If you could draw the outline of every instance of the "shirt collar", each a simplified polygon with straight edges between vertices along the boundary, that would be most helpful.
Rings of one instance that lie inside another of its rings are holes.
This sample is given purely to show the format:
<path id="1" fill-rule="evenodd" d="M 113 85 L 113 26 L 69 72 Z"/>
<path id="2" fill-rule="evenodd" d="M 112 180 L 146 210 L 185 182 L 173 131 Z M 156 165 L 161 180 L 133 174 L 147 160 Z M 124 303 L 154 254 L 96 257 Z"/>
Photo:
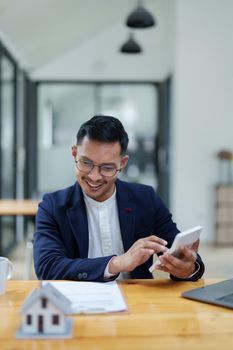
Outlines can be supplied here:
<path id="1" fill-rule="evenodd" d="M 116 185 L 115 188 L 114 192 L 111 197 L 110 197 L 104 201 L 100 202 L 95 200 L 88 196 L 84 193 L 83 192 L 84 198 L 85 203 L 91 206 L 102 207 L 108 206 L 109 205 L 115 201 L 116 195 Z"/>

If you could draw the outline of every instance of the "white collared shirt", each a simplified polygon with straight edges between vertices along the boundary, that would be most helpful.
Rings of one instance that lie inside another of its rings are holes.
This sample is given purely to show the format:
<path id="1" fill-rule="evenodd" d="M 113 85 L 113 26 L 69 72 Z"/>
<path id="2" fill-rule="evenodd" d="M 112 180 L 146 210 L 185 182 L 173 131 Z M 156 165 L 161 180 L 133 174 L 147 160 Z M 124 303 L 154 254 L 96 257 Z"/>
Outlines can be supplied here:
<path id="1" fill-rule="evenodd" d="M 113 195 L 105 201 L 101 202 L 96 201 L 89 197 L 84 193 L 84 200 L 86 205 L 88 225 L 89 241 L 88 258 L 93 258 L 106 256 L 111 255 L 120 255 L 124 253 L 124 251 L 119 222 L 118 211 L 116 197 L 116 188 Z M 110 277 L 111 275 L 108 271 L 108 264 L 105 273 L 105 277 Z M 127 278 L 122 274 L 120 274 L 120 278 Z"/>

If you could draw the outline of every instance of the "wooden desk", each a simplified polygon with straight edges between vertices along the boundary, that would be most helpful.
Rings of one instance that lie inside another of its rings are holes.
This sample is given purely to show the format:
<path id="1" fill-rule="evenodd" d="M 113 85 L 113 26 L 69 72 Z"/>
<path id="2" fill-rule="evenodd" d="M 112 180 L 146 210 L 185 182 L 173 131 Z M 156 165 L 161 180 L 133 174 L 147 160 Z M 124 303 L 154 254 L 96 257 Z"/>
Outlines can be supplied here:
<path id="1" fill-rule="evenodd" d="M 32 218 L 33 220 L 38 208 L 39 201 L 38 200 L 26 199 L 19 200 L 13 199 L 0 199 L 0 217 L 3 216 L 17 216 L 16 223 L 16 229 L 15 236 L 16 242 L 20 243 L 23 242 L 24 238 L 24 226 L 23 222 L 24 222 L 22 217 L 28 216 Z M 1 228 L 1 224 L 0 226 L 0 255 L 5 254 L 5 249 L 3 249 L 2 245 Z M 27 235 L 30 230 L 29 227 L 30 227 L 28 222 L 27 227 Z"/>
<path id="2" fill-rule="evenodd" d="M 180 349 L 192 350 L 203 349 L 207 350 L 232 349 L 233 337 L 233 314 L 232 310 L 188 300 L 180 297 L 180 292 L 217 281 L 213 280 L 201 281 L 195 283 L 189 282 L 175 282 L 168 280 L 129 280 L 120 283 L 129 308 L 128 312 L 103 315 L 74 315 L 74 326 L 72 339 L 64 340 L 16 340 L 15 334 L 20 322 L 19 309 L 25 297 L 34 287 L 38 286 L 38 281 L 9 281 L 7 293 L 0 297 L 0 350 L 42 350 L 67 350 L 71 349 L 78 350 L 123 350 L 136 349 L 147 350 L 151 349 L 164 350 Z"/>
<path id="3" fill-rule="evenodd" d="M 26 199 L 21 200 L 11 199 L 1 199 L 0 202 L 0 215 L 5 215 L 14 216 L 18 215 L 27 216 L 35 216 L 35 215 L 37 211 L 39 202 L 38 200 Z"/>

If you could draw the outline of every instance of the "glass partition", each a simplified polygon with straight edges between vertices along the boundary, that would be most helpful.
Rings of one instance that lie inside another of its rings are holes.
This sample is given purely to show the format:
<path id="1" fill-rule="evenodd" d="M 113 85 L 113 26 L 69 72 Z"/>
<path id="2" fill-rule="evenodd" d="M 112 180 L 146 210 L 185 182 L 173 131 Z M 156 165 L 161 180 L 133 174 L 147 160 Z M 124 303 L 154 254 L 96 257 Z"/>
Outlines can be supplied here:
<path id="1" fill-rule="evenodd" d="M 122 121 L 129 135 L 130 139 L 128 152 L 130 160 L 126 170 L 120 176 L 131 181 L 149 184 L 156 188 L 157 184 L 154 161 L 155 157 L 154 153 L 155 137 L 157 129 L 157 89 L 155 84 L 149 83 L 74 83 L 67 84 L 61 83 L 40 83 L 38 91 L 38 192 L 41 193 L 54 190 L 71 185 L 75 180 L 75 172 L 73 160 L 71 156 L 71 145 L 75 143 L 75 137 L 80 125 L 91 117 L 96 114 L 103 114 L 116 116 Z"/>
<path id="2" fill-rule="evenodd" d="M 3 198 L 15 198 L 15 133 L 14 98 L 14 66 L 11 62 L 7 57 L 3 57 L 1 61 L 2 78 L 1 97 L 1 149 L 2 153 L 1 158 L 1 178 L 2 184 L 1 193 Z"/>
<path id="3" fill-rule="evenodd" d="M 155 85 L 146 83 L 125 84 L 120 83 L 118 84 L 101 84 L 99 91 L 99 100 L 100 106 L 99 111 L 103 114 L 116 116 L 121 120 L 127 131 L 129 136 L 129 141 L 128 154 L 130 158 L 127 168 L 120 176 L 125 179 L 134 182 L 138 182 L 151 185 L 155 188 L 157 187 L 157 182 L 155 166 L 155 137 L 157 130 L 157 90 Z"/>
<path id="4" fill-rule="evenodd" d="M 15 86 L 16 82 L 15 75 L 15 66 L 8 56 L 2 51 L 2 55 L 0 57 L 1 85 L 0 94 L 0 138 L 0 152 L 1 154 L 0 159 L 1 163 L 0 182 L 0 190 L 1 198 L 8 199 L 15 198 L 16 194 L 16 168 L 15 147 L 16 141 L 15 112 Z M 4 216 L 1 217 L 0 228 L 1 238 L 0 245 L 1 251 L 4 252 L 15 242 L 15 219 L 12 217 Z"/>

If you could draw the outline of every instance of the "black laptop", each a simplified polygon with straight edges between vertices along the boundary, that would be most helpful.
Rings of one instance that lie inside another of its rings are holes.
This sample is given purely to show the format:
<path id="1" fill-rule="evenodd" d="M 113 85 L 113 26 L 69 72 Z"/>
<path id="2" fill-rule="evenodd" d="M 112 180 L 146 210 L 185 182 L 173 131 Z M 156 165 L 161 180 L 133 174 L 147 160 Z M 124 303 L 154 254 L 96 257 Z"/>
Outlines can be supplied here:
<path id="1" fill-rule="evenodd" d="M 183 297 L 207 303 L 225 307 L 233 309 L 233 279 L 228 279 L 230 280 L 226 280 L 213 284 L 190 290 L 182 293 Z"/>

